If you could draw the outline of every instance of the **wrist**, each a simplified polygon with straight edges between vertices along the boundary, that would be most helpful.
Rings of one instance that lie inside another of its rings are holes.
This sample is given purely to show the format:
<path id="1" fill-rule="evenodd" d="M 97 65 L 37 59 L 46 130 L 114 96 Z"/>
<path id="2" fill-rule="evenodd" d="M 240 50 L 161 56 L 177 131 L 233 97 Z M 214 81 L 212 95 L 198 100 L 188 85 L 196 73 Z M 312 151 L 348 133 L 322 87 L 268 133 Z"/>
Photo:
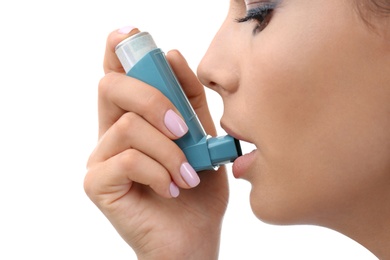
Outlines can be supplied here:
<path id="1" fill-rule="evenodd" d="M 166 259 L 173 260 L 177 259 L 180 260 L 184 259 L 189 260 L 197 260 L 201 259 L 208 260 L 217 260 L 219 255 L 220 239 L 221 228 L 219 228 L 213 232 L 208 231 L 206 232 L 195 232 L 198 234 L 189 234 L 185 236 L 179 238 L 170 244 L 160 248 L 151 249 L 147 251 L 142 249 L 143 253 L 136 252 L 138 260 L 159 260 Z"/>

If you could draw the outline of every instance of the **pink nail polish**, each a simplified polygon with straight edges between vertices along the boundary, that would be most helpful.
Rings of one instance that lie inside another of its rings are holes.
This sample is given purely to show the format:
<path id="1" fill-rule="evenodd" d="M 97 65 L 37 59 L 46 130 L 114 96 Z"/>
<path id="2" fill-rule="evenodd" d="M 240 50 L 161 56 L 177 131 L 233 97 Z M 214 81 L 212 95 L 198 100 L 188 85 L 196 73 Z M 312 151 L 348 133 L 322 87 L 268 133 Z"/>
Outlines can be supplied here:
<path id="1" fill-rule="evenodd" d="M 187 133 L 188 129 L 187 125 L 186 124 L 183 119 L 179 116 L 172 110 L 168 110 L 165 115 L 164 120 L 165 125 L 172 134 L 173 134 L 177 137 L 181 137 Z"/>
<path id="2" fill-rule="evenodd" d="M 180 192 L 180 191 L 177 185 L 173 182 L 171 182 L 170 187 L 170 192 L 171 196 L 175 198 L 179 196 Z"/>
<path id="3" fill-rule="evenodd" d="M 200 183 L 200 179 L 197 173 L 196 172 L 188 162 L 181 164 L 180 171 L 181 175 L 186 182 L 190 187 L 195 187 Z"/>
<path id="4" fill-rule="evenodd" d="M 127 27 L 120 28 L 117 32 L 121 34 L 129 34 L 132 30 L 136 28 L 137 27 L 131 26 L 125 26 Z"/>

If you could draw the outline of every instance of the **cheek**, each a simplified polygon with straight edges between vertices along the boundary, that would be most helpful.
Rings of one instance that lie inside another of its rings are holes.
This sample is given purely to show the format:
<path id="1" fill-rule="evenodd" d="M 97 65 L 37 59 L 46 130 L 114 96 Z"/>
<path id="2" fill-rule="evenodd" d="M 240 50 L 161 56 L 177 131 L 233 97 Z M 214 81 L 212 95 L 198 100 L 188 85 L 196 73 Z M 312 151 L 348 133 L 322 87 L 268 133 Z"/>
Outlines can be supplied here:
<path id="1" fill-rule="evenodd" d="M 245 105 L 252 114 L 252 129 L 258 129 L 259 141 L 261 144 L 267 140 L 272 140 L 272 145 L 265 144 L 261 145 L 263 149 L 267 149 L 267 153 L 278 153 L 285 149 L 291 150 L 292 147 L 297 147 L 302 141 L 302 136 L 307 136 L 316 131 L 313 127 L 315 122 L 320 121 L 318 115 L 328 103 L 328 90 L 318 86 L 319 79 L 312 74 L 308 75 L 308 68 L 303 64 L 298 64 L 292 61 L 289 63 L 285 56 L 279 60 L 273 62 L 269 59 L 274 59 L 279 56 L 266 54 L 261 56 L 268 61 L 261 64 L 251 64 L 250 67 L 255 68 L 261 68 L 257 72 L 254 70 L 245 70 L 248 72 L 244 77 L 243 86 L 247 86 L 246 90 L 242 89 L 243 100 L 246 100 Z M 282 59 L 286 62 L 281 63 Z M 256 108 L 251 111 L 250 108 Z"/>
<path id="2" fill-rule="evenodd" d="M 258 129 L 259 144 L 266 155 L 277 158 L 286 154 L 290 156 L 303 156 L 314 157 L 313 151 L 323 151 L 328 138 L 337 140 L 337 133 L 332 133 L 336 128 L 346 122 L 358 119 L 359 115 L 353 111 L 360 97 L 353 97 L 360 82 L 356 75 L 360 69 L 359 65 L 360 61 L 355 59 L 361 51 L 360 46 L 355 43 L 360 41 L 356 36 L 349 32 L 352 25 L 342 20 L 342 14 L 340 19 L 332 22 L 325 17 L 311 18 L 312 24 L 302 27 L 306 22 L 295 19 L 291 26 L 285 29 L 275 30 L 271 33 L 272 27 L 270 27 L 269 35 L 265 34 L 255 40 L 243 69 L 240 93 L 249 112 L 251 107 L 255 108 L 252 114 L 252 128 Z M 342 22 L 346 23 L 345 28 L 341 26 Z M 349 128 L 347 123 L 344 128 Z"/>
<path id="3" fill-rule="evenodd" d="M 390 166 L 388 162 L 389 146 L 382 145 L 389 142 L 383 122 L 388 122 L 388 113 L 382 111 L 387 99 L 380 93 L 375 93 L 367 82 L 358 76 L 366 71 L 354 57 L 359 57 L 360 47 L 355 44 L 359 39 L 340 40 L 344 43 L 338 46 L 334 39 L 340 38 L 335 31 L 335 35 L 324 35 L 316 37 L 306 37 L 304 42 L 293 36 L 285 40 L 282 45 L 279 41 L 270 42 L 255 50 L 243 74 L 239 95 L 250 115 L 249 129 L 256 129 L 254 139 L 259 148 L 260 156 L 249 177 L 253 187 L 251 197 L 252 207 L 257 216 L 267 222 L 288 223 L 310 222 L 314 218 L 347 208 L 348 204 L 361 200 L 361 189 L 374 190 L 377 183 L 384 176 L 378 176 Z"/>
<path id="4" fill-rule="evenodd" d="M 255 214 L 264 221 L 271 223 L 296 223 L 304 220 L 305 216 L 310 215 L 308 209 L 314 210 L 312 202 L 316 202 L 327 193 L 319 168 L 323 168 L 321 160 L 325 159 L 323 144 L 318 135 L 318 129 L 329 128 L 319 115 L 326 102 L 326 98 L 321 89 L 310 84 L 304 73 L 299 73 L 296 66 L 288 67 L 286 63 L 281 66 L 270 67 L 264 64 L 262 73 L 247 75 L 248 85 L 252 83 L 250 95 L 245 95 L 246 105 L 252 112 L 250 129 L 256 129 L 255 139 L 259 149 L 260 155 L 250 180 L 252 184 L 251 204 Z M 326 180 L 329 184 L 332 180 Z"/>

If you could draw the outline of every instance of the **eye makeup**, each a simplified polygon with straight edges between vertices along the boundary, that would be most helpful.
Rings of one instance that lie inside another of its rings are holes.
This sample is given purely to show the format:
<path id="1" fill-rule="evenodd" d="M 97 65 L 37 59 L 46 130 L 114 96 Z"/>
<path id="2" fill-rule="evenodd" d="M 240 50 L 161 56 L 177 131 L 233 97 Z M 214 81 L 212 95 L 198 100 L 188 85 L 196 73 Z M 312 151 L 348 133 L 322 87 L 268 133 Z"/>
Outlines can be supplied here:
<path id="1" fill-rule="evenodd" d="M 251 8 L 248 8 L 249 7 L 255 5 L 276 5 L 283 1 L 281 0 L 244 0 L 247 10 Z"/>
<path id="2" fill-rule="evenodd" d="M 267 1 L 245 0 L 246 8 L 247 8 L 246 15 L 247 16 L 235 20 L 240 23 L 251 21 L 255 21 L 257 23 L 254 29 L 253 30 L 253 34 L 256 34 L 257 32 L 261 32 L 268 24 L 271 18 L 273 10 L 278 6 L 281 1 Z M 252 7 L 250 9 L 250 6 L 254 6 Z"/>

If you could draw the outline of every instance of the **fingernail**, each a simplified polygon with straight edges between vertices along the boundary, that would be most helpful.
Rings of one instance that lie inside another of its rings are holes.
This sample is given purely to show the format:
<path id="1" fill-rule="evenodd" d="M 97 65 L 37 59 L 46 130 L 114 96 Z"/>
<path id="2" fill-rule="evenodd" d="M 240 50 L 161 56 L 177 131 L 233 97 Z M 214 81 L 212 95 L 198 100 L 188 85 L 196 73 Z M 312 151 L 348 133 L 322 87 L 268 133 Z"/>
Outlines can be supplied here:
<path id="1" fill-rule="evenodd" d="M 195 187 L 200 183 L 200 179 L 197 173 L 196 172 L 188 162 L 186 162 L 181 165 L 180 170 L 181 175 L 186 182 L 190 187 Z"/>
<path id="2" fill-rule="evenodd" d="M 127 27 L 120 28 L 118 31 L 118 33 L 123 34 L 129 34 L 132 30 L 136 28 L 137 27 L 131 26 L 125 26 Z"/>
<path id="3" fill-rule="evenodd" d="M 170 192 L 171 196 L 175 198 L 179 196 L 180 192 L 180 191 L 177 185 L 173 182 L 171 182 L 170 187 Z"/>
<path id="4" fill-rule="evenodd" d="M 164 120 L 164 122 L 169 131 L 177 137 L 181 137 L 187 133 L 188 129 L 187 125 L 186 124 L 180 116 L 176 114 L 173 110 L 168 110 L 165 115 Z"/>

